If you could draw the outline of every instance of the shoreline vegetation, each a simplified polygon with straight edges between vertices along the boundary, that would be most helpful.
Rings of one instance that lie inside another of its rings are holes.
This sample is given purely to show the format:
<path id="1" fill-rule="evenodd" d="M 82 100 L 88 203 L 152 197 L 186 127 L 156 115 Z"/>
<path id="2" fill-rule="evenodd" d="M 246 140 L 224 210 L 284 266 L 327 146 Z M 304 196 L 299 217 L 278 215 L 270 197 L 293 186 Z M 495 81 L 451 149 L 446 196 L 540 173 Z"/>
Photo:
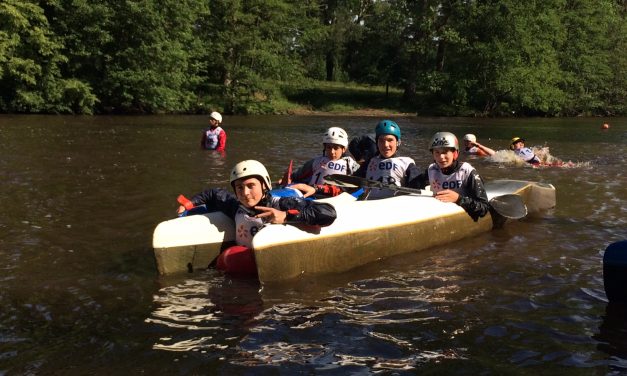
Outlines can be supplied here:
<path id="1" fill-rule="evenodd" d="M 447 2 L 439 0 L 393 1 L 268 0 L 264 1 L 149 0 L 135 1 L 103 0 L 1 0 L 0 5 L 0 114 L 202 114 L 214 111 L 229 115 L 357 113 L 376 116 L 380 112 L 421 116 L 528 117 L 627 116 L 627 23 L 623 1 L 597 0 L 522 2 L 515 0 L 497 0 L 489 2 Z"/>

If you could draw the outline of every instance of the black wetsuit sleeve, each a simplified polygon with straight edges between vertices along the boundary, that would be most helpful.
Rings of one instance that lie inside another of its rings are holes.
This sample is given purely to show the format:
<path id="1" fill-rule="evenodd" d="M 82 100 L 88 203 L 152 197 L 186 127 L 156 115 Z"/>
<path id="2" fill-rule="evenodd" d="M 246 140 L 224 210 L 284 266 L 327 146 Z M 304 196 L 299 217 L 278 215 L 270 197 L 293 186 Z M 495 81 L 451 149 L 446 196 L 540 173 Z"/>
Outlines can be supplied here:
<path id="1" fill-rule="evenodd" d="M 325 203 L 318 203 L 314 201 L 297 198 L 287 197 L 285 198 L 281 198 L 278 202 L 278 209 L 288 212 L 286 223 L 302 223 L 310 225 L 327 226 L 333 223 L 337 216 L 335 209 L 332 205 Z"/>
<path id="2" fill-rule="evenodd" d="M 420 171 L 416 165 L 412 164 L 413 168 L 410 170 L 408 170 L 406 185 L 409 187 L 419 189 L 425 189 L 429 185 L 429 181 L 428 174 L 427 170 Z"/>
<path id="3" fill-rule="evenodd" d="M 222 212 L 233 219 L 239 206 L 239 202 L 234 194 L 224 189 L 218 188 L 212 188 L 204 191 L 193 196 L 191 200 L 194 206 L 205 205 L 209 212 L 214 212 L 218 211 Z"/>
<path id="4" fill-rule="evenodd" d="M 461 196 L 457 203 L 469 214 L 474 221 L 476 221 L 487 214 L 489 210 L 489 205 L 486 191 L 482 180 L 476 170 L 472 170 L 465 183 L 465 192 L 469 192 L 468 196 Z"/>
<path id="5" fill-rule="evenodd" d="M 359 169 L 353 173 L 353 177 L 354 176 L 365 178 L 368 166 L 372 158 L 373 157 L 369 158 L 362 164 L 361 165 Z"/>

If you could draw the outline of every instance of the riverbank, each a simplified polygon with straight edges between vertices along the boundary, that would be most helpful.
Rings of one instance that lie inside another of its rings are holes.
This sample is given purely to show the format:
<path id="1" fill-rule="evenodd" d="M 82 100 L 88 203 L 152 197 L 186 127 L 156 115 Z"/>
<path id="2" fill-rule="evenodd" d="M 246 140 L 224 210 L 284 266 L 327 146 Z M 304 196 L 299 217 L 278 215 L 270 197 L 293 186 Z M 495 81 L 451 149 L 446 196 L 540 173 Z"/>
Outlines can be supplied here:
<path id="1" fill-rule="evenodd" d="M 392 110 L 365 108 L 343 111 L 332 112 L 326 111 L 311 110 L 300 108 L 296 108 L 287 112 L 288 115 L 309 116 L 343 116 L 366 117 L 408 117 L 417 116 L 417 113 L 404 112 L 400 112 Z"/>

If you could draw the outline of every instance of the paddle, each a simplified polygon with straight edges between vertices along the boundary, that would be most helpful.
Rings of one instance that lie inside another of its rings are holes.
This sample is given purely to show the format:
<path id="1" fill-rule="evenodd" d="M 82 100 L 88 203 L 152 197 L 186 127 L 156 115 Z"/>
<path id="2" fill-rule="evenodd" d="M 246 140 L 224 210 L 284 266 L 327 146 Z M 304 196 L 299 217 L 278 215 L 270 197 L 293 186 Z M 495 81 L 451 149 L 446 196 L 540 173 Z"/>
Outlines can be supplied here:
<path id="1" fill-rule="evenodd" d="M 398 186 L 377 181 L 354 176 L 334 174 L 325 177 L 325 180 L 330 183 L 347 187 L 360 187 L 386 189 L 399 192 L 430 197 L 436 195 L 430 191 Z M 490 206 L 500 215 L 506 218 L 515 219 L 524 218 L 527 214 L 527 209 L 522 199 L 519 195 L 511 194 L 507 194 L 493 197 L 489 202 Z"/>
<path id="2" fill-rule="evenodd" d="M 404 193 L 413 194 L 422 196 L 433 197 L 434 193 L 430 191 L 410 188 L 387 184 L 377 181 L 349 175 L 335 174 L 325 176 L 325 179 L 328 183 L 349 188 L 360 188 L 358 187 L 370 188 L 387 189 Z"/>

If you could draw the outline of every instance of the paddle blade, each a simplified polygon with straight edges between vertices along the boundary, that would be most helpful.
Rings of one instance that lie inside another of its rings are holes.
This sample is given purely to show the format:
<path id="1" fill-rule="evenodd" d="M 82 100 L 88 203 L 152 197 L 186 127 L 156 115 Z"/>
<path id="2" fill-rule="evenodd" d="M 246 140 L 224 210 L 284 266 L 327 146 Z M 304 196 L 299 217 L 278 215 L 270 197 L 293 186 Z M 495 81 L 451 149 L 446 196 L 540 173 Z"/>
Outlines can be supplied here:
<path id="1" fill-rule="evenodd" d="M 348 188 L 360 188 L 363 179 L 353 177 L 348 175 L 336 174 L 331 174 L 333 175 L 328 175 L 324 177 L 325 181 L 328 183 Z"/>
<path id="2" fill-rule="evenodd" d="M 282 179 L 282 184 L 285 186 L 292 183 L 291 177 L 292 173 L 293 165 L 293 160 L 290 160 L 289 166 L 288 167 Z"/>
<path id="3" fill-rule="evenodd" d="M 497 196 L 488 201 L 490 205 L 498 214 L 504 217 L 512 219 L 519 219 L 525 217 L 527 214 L 527 208 L 523 201 L 521 196 L 513 194 L 507 194 L 503 195 Z"/>

